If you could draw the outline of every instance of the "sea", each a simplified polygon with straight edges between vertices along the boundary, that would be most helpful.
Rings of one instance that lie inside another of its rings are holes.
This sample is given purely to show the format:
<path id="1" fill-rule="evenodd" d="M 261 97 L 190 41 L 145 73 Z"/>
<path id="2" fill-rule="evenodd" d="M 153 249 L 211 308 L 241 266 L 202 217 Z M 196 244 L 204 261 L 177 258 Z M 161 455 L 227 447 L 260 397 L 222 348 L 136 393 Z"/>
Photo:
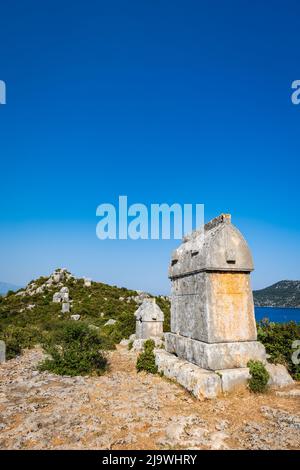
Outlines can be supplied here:
<path id="1" fill-rule="evenodd" d="M 272 322 L 281 323 L 285 323 L 290 321 L 294 321 L 298 323 L 300 322 L 300 308 L 288 308 L 266 307 L 255 307 L 255 313 L 256 321 L 260 321 L 264 318 L 268 318 Z"/>

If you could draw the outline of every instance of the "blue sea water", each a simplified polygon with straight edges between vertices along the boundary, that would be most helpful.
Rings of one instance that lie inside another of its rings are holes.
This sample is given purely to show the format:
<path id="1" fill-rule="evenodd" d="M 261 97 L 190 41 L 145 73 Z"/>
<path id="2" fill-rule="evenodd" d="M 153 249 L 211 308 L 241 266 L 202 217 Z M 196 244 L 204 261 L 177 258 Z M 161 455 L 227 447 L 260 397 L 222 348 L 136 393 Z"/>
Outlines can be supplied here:
<path id="1" fill-rule="evenodd" d="M 255 315 L 257 322 L 267 317 L 270 321 L 278 323 L 285 323 L 291 321 L 300 322 L 300 308 L 287 308 L 265 307 L 255 307 Z"/>

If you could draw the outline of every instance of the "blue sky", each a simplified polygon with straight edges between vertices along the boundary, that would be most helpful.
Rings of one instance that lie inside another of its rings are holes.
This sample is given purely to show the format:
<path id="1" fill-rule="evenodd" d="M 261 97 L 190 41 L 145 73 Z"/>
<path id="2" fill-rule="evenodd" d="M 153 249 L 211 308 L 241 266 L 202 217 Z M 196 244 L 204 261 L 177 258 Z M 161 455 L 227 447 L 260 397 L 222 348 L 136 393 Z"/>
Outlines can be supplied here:
<path id="1" fill-rule="evenodd" d="M 282 279 L 300 279 L 299 154 L 300 107 L 291 103 L 291 82 L 300 78 L 299 42 L 300 36 L 300 4 L 295 1 L 134 1 L 24 1 L 2 2 L 0 14 L 0 78 L 7 84 L 7 104 L 0 106 L 1 210 L 0 233 L 0 280 L 21 284 L 63 265 L 78 275 L 85 275 L 104 282 L 157 292 L 168 293 L 167 267 L 172 249 L 178 245 L 178 241 L 101 241 L 96 238 L 96 207 L 104 202 L 116 203 L 119 195 L 127 195 L 130 203 L 204 203 L 206 221 L 224 211 L 230 212 L 234 223 L 242 230 L 253 252 L 256 269 L 252 276 L 254 288 L 260 288 Z"/>

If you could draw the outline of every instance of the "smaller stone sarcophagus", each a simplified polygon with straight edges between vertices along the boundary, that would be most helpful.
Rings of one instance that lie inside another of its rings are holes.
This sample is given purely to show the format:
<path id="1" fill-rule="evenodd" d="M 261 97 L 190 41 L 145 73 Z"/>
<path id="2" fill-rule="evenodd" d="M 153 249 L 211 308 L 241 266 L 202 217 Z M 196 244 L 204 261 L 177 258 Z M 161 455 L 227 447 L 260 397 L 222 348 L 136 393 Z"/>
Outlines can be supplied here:
<path id="1" fill-rule="evenodd" d="M 250 282 L 250 273 L 253 269 L 252 256 L 245 240 L 239 231 L 231 223 L 231 215 L 223 214 L 208 223 L 200 230 L 192 233 L 173 254 L 169 271 L 169 276 L 172 282 L 171 303 L 171 333 L 166 333 L 166 350 L 205 369 L 215 370 L 233 368 L 246 367 L 249 359 L 265 360 L 265 351 L 263 345 L 256 341 L 257 335 L 252 292 Z"/>
<path id="2" fill-rule="evenodd" d="M 163 325 L 164 317 L 163 313 L 156 303 L 155 299 L 149 298 L 143 301 L 143 302 L 135 313 L 136 321 L 136 339 L 145 339 L 153 337 L 161 338 L 163 334 Z"/>

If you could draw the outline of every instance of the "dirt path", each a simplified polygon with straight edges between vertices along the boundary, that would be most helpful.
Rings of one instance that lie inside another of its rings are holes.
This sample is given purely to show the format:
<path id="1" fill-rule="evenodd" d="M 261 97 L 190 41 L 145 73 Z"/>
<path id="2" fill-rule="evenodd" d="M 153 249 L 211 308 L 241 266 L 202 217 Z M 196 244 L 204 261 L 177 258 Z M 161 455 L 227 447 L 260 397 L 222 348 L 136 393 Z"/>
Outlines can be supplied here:
<path id="1" fill-rule="evenodd" d="M 237 396 L 210 401 L 199 402 L 179 386 L 160 377 L 136 372 L 135 367 L 136 354 L 120 346 L 110 354 L 110 370 L 105 376 L 92 378 L 74 377 L 61 377 L 36 371 L 36 364 L 41 360 L 42 354 L 38 349 L 27 351 L 20 357 L 0 366 L 0 448 L 29 449 L 170 449 L 285 448 L 300 448 L 300 436 L 299 397 L 277 397 L 274 392 L 256 396 L 246 392 Z"/>

